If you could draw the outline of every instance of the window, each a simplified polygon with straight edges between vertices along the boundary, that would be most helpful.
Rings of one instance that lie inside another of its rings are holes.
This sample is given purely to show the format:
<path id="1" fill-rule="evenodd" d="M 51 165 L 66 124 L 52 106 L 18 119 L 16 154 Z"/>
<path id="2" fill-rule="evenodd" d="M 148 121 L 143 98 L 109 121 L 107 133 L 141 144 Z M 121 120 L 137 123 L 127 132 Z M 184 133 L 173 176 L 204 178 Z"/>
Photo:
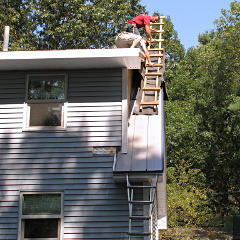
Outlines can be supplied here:
<path id="1" fill-rule="evenodd" d="M 31 74 L 28 76 L 26 100 L 27 104 L 27 127 L 35 127 L 39 126 L 52 127 L 64 127 L 64 102 L 66 102 L 66 74 Z"/>
<path id="2" fill-rule="evenodd" d="M 20 198 L 20 225 L 21 233 L 20 240 L 35 240 L 39 239 L 46 240 L 61 240 L 61 233 L 62 211 L 62 193 L 21 193 Z"/>

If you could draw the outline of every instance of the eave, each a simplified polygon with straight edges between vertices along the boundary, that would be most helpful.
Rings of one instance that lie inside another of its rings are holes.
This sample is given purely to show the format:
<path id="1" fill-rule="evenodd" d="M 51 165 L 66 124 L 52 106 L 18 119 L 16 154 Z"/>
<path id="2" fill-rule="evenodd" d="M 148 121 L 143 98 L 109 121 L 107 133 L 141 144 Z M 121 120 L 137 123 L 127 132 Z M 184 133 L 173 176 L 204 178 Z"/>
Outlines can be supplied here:
<path id="1" fill-rule="evenodd" d="M 110 68 L 118 68 L 137 69 L 141 69 L 141 54 L 140 49 L 120 48 L 122 49 L 88 49 L 66 50 L 26 51 L 16 51 L 0 52 L 0 71 L 17 70 L 35 70 L 60 69 L 64 70 L 73 69 L 83 69 Z"/>

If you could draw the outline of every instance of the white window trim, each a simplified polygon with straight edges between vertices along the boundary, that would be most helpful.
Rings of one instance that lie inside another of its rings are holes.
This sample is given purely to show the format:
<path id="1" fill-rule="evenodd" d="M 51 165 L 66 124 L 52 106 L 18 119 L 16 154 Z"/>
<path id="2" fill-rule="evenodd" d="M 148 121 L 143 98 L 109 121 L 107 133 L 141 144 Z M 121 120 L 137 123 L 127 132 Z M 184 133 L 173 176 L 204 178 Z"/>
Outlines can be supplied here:
<path id="1" fill-rule="evenodd" d="M 65 131 L 67 126 L 67 105 L 68 107 L 67 99 L 68 79 L 68 74 L 66 73 L 62 73 L 56 72 L 58 73 L 31 73 L 27 74 L 27 79 L 25 89 L 25 100 L 24 107 L 23 122 L 23 126 L 22 131 Z M 31 76 L 56 76 L 59 75 L 64 75 L 65 77 L 65 99 L 61 100 L 28 100 L 28 84 Z M 30 126 L 30 107 L 27 105 L 33 103 L 63 103 L 62 114 L 62 121 L 61 126 Z"/>
<path id="2" fill-rule="evenodd" d="M 22 220 L 27 219 L 36 219 L 53 218 L 57 219 L 56 218 L 60 219 L 60 224 L 59 229 L 60 227 L 59 235 L 59 239 L 55 238 L 34 238 L 34 240 L 63 240 L 63 232 L 64 234 L 63 227 L 63 221 L 64 211 L 63 209 L 64 207 L 63 192 L 55 191 L 57 192 L 53 192 L 43 191 L 45 192 L 39 191 L 22 191 L 24 192 L 20 192 L 19 199 L 19 207 L 18 233 L 18 240 L 31 240 L 33 239 L 26 238 L 25 239 L 23 235 L 24 231 L 24 222 L 22 222 Z M 61 213 L 58 215 L 23 215 L 22 213 L 23 195 L 27 195 L 28 194 L 60 194 L 61 196 Z"/>
<path id="3" fill-rule="evenodd" d="M 68 102 L 64 102 L 63 104 L 62 113 L 62 117 L 63 115 L 62 122 L 63 120 L 62 126 L 29 126 L 30 120 L 30 107 L 27 105 L 29 104 L 25 102 L 24 104 L 23 113 L 23 124 L 22 131 L 59 131 L 66 131 L 67 127 L 67 118 Z"/>

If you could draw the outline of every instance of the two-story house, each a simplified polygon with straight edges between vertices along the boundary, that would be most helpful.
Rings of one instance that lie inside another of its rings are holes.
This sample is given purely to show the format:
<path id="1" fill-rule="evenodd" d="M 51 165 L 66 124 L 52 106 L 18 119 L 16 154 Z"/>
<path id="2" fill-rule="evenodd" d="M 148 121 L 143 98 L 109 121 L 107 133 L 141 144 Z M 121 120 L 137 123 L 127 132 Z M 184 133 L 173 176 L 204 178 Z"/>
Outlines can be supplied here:
<path id="1" fill-rule="evenodd" d="M 153 115 L 133 114 L 131 95 L 133 83 L 140 79 L 137 73 L 141 68 L 141 54 L 139 49 L 85 49 L 83 50 L 0 52 L 0 239 L 25 240 L 35 239 L 56 240 L 90 239 L 94 240 L 105 239 L 149 239 L 158 240 L 158 228 L 166 228 L 166 201 L 164 109 L 164 88 L 160 91 L 158 113 Z"/>

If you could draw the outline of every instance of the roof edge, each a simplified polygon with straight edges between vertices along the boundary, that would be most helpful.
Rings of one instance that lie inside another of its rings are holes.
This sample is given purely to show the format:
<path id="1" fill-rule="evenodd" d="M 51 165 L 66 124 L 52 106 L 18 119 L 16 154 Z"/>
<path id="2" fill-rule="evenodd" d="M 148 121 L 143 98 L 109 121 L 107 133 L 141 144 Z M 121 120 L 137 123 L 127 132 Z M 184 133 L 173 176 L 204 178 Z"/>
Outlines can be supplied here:
<path id="1" fill-rule="evenodd" d="M 141 62 L 141 58 L 140 49 L 136 48 L 117 48 L 115 49 L 80 49 L 58 50 L 50 50 L 28 51 L 16 51 L 0 52 L 0 71 L 9 70 L 25 70 L 48 69 L 67 69 L 100 68 L 108 68 L 125 67 L 129 69 L 140 69 Z"/>

